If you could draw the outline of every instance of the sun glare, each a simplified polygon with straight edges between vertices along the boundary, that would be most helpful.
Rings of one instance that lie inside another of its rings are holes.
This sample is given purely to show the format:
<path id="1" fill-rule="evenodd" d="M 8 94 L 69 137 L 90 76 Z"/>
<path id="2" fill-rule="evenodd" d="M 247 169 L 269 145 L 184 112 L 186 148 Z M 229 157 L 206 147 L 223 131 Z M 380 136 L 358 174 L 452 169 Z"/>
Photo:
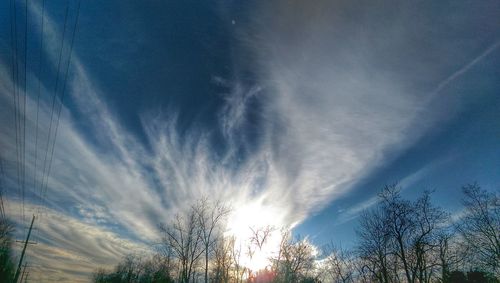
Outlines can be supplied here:
<path id="1" fill-rule="evenodd" d="M 265 206 L 257 202 L 255 203 L 248 203 L 240 207 L 231 214 L 228 220 L 227 230 L 226 235 L 235 237 L 235 249 L 239 252 L 240 265 L 244 266 L 252 271 L 262 270 L 271 265 L 270 259 L 276 255 L 279 250 L 280 240 L 281 235 L 280 230 L 284 225 L 282 216 L 276 209 L 269 206 Z M 272 231 L 263 239 L 265 229 L 269 229 Z M 260 245 L 255 242 L 256 234 L 259 241 L 262 241 Z"/>

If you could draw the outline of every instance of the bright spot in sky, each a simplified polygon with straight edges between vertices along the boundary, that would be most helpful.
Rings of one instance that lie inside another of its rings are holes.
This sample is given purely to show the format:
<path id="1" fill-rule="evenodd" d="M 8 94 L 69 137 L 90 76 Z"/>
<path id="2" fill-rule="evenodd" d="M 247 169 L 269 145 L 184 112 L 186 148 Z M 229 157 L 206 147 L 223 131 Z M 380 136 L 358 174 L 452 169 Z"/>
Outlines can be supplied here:
<path id="1" fill-rule="evenodd" d="M 237 207 L 229 216 L 227 227 L 226 236 L 231 236 L 235 238 L 234 249 L 239 253 L 240 261 L 240 265 L 247 267 L 252 271 L 262 270 L 271 265 L 270 259 L 276 256 L 279 251 L 281 236 L 280 228 L 282 228 L 284 222 L 280 212 L 275 207 L 262 205 L 260 202 L 251 202 Z M 272 230 L 269 234 L 265 236 L 265 229 Z M 258 245 L 255 240 L 261 241 L 261 245 Z"/>

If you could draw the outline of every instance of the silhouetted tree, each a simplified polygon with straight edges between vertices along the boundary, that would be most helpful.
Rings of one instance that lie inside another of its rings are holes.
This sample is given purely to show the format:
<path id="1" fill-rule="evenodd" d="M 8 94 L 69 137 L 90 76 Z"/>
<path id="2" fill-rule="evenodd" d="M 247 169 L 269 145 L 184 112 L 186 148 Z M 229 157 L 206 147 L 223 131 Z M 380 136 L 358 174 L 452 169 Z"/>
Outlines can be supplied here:
<path id="1" fill-rule="evenodd" d="M 214 266 L 212 276 L 213 281 L 218 282 L 222 282 L 226 283 L 230 281 L 230 271 L 232 266 L 234 262 L 232 257 L 232 253 L 234 242 L 233 238 L 218 237 L 213 245 L 214 255 Z"/>
<path id="2" fill-rule="evenodd" d="M 143 261 L 140 257 L 133 255 L 128 255 L 111 271 L 107 271 L 103 269 L 98 269 L 93 275 L 92 282 L 99 283 L 173 283 L 174 281 L 170 276 L 167 267 L 163 265 L 161 261 L 154 257 Z"/>
<path id="3" fill-rule="evenodd" d="M 274 227 L 267 225 L 269 226 L 257 227 L 249 227 L 250 233 L 251 231 L 250 237 L 247 248 L 247 254 L 251 261 L 254 256 L 255 252 L 261 252 L 263 247 L 267 243 L 269 238 L 271 234 L 275 229 Z M 246 269 L 248 273 L 248 277 L 252 277 L 252 272 L 256 272 L 258 270 L 251 270 L 247 267 Z"/>
<path id="4" fill-rule="evenodd" d="M 357 252 L 363 262 L 363 266 L 362 270 L 363 274 L 367 270 L 372 274 L 373 278 L 382 283 L 388 283 L 393 281 L 389 266 L 391 262 L 392 253 L 391 255 L 390 235 L 389 228 L 386 224 L 386 212 L 381 208 L 376 208 L 362 213 L 360 220 L 360 224 L 357 230 L 359 241 L 357 245 Z"/>
<path id="5" fill-rule="evenodd" d="M 401 198 L 399 187 L 395 185 L 385 187 L 379 196 L 380 200 L 378 207 L 362 214 L 358 235 L 360 239 L 357 249 L 361 259 L 367 263 L 366 268 L 370 270 L 376 280 L 385 283 L 397 281 L 401 281 L 400 275 L 404 277 L 405 281 L 410 283 L 419 282 L 430 282 L 443 263 L 439 261 L 440 245 L 440 236 L 443 224 L 448 222 L 448 215 L 441 209 L 432 205 L 429 192 L 424 192 L 422 196 L 414 202 Z"/>
<path id="6" fill-rule="evenodd" d="M 243 278 L 245 273 L 247 269 L 242 263 L 243 249 L 241 242 L 237 243 L 236 239 L 234 236 L 230 238 L 231 248 L 231 256 L 233 260 L 234 264 L 233 269 L 233 276 L 235 279 L 237 283 L 242 282 L 243 282 Z"/>
<path id="7" fill-rule="evenodd" d="M 324 259 L 325 271 L 328 275 L 331 282 L 337 283 L 344 283 L 355 282 L 355 257 L 353 253 L 347 250 L 340 247 L 337 247 L 331 244 L 326 247 L 324 252 L 329 255 Z"/>
<path id="8" fill-rule="evenodd" d="M 464 272 L 455 270 L 451 272 L 443 278 L 443 283 L 467 283 L 468 281 L 466 276 Z"/>
<path id="9" fill-rule="evenodd" d="M 284 240 L 281 243 L 279 254 L 281 258 L 275 259 L 276 263 L 275 266 L 277 266 L 275 282 L 300 282 L 310 277 L 308 273 L 314 269 L 314 260 L 315 262 L 314 248 L 307 240 L 298 238 L 294 240 L 289 232 L 285 232 L 282 236 Z"/>
<path id="10" fill-rule="evenodd" d="M 415 228 L 414 209 L 410 201 L 402 199 L 396 186 L 387 186 L 380 195 L 381 199 L 381 205 L 385 215 L 384 224 L 388 227 L 388 231 L 392 246 L 392 253 L 398 258 L 401 263 L 407 282 L 412 283 L 414 279 L 411 272 L 411 257 L 408 250 L 411 240 L 411 235 Z"/>
<path id="11" fill-rule="evenodd" d="M 493 275 L 483 271 L 470 271 L 466 273 L 462 271 L 454 270 L 445 277 L 442 282 L 445 283 L 496 283 L 500 282 L 500 280 L 496 279 Z"/>
<path id="12" fill-rule="evenodd" d="M 471 271 L 467 272 L 467 279 L 469 283 L 496 283 L 500 282 L 500 280 L 496 279 L 491 273 L 480 271 L 474 270 L 476 271 Z"/>
<path id="13" fill-rule="evenodd" d="M 430 282 L 435 273 L 438 269 L 441 263 L 438 258 L 441 237 L 443 233 L 443 224 L 448 223 L 449 219 L 448 214 L 438 207 L 432 205 L 429 191 L 424 191 L 423 195 L 414 203 L 415 213 L 414 217 L 416 226 L 410 241 L 410 254 L 414 257 L 412 268 L 413 281 L 422 282 Z"/>
<path id="14" fill-rule="evenodd" d="M 274 227 L 268 225 L 268 226 L 257 228 L 253 227 L 249 227 L 250 231 L 251 231 L 250 244 L 259 250 L 263 250 L 262 249 L 264 245 L 267 241 L 271 234 L 275 229 Z"/>
<path id="15" fill-rule="evenodd" d="M 0 282 L 11 282 L 14 278 L 15 270 L 15 266 L 13 262 L 11 257 L 12 249 L 11 245 L 12 243 L 11 234 L 13 231 L 13 225 L 6 216 L 4 209 L 3 190 L 1 182 L 0 183 Z M 2 160 L 0 157 L 0 169 L 2 169 Z"/>
<path id="16" fill-rule="evenodd" d="M 13 230 L 13 226 L 8 219 L 2 216 L 0 219 L 0 282 L 10 282 L 14 279 L 15 267 L 12 261 L 12 249 L 11 245 L 12 243 L 11 238 L 11 234 Z"/>
<path id="17" fill-rule="evenodd" d="M 197 202 L 193 209 L 196 215 L 197 221 L 199 226 L 201 239 L 204 248 L 205 258 L 205 270 L 204 277 L 205 283 L 207 283 L 209 279 L 208 275 L 209 269 L 209 257 L 210 253 L 213 249 L 214 244 L 216 241 L 216 237 L 221 234 L 220 224 L 222 223 L 229 212 L 229 209 L 219 202 L 211 203 L 207 198 L 203 198 Z"/>
<path id="18" fill-rule="evenodd" d="M 160 228 L 163 233 L 163 243 L 170 248 L 178 261 L 180 266 L 180 271 L 179 278 L 182 283 L 189 283 L 194 271 L 196 265 L 200 257 L 205 251 L 203 243 L 202 229 L 200 229 L 198 215 L 194 207 L 193 207 L 184 215 L 177 214 L 173 221 L 168 225 L 160 225 Z"/>
<path id="19" fill-rule="evenodd" d="M 443 280 L 449 276 L 451 271 L 457 269 L 464 262 L 466 253 L 467 251 L 467 247 L 463 245 L 463 243 L 460 238 L 455 236 L 453 233 L 457 231 L 453 229 L 443 229 L 438 236 L 439 258 L 439 266 L 441 269 L 441 279 Z"/>
<path id="20" fill-rule="evenodd" d="M 224 218 L 228 212 L 226 208 L 218 203 L 212 203 L 205 199 L 198 201 L 183 214 L 179 214 L 166 225 L 161 225 L 163 239 L 161 248 L 156 256 L 144 261 L 137 257 L 127 257 L 110 272 L 99 270 L 94 275 L 94 282 L 173 282 L 172 278 L 177 278 L 176 282 L 186 283 L 201 280 L 226 283 L 309 282 L 339 282 L 346 283 L 359 282 L 406 283 L 455 282 L 472 282 L 499 283 L 500 196 L 481 190 L 476 184 L 464 187 L 464 200 L 465 210 L 461 219 L 457 225 L 452 225 L 447 213 L 432 204 L 431 193 L 426 191 L 415 200 L 404 199 L 396 185 L 385 187 L 379 195 L 379 201 L 375 207 L 362 213 L 357 231 L 358 241 L 353 251 L 329 246 L 324 251 L 325 257 L 318 261 L 314 246 L 305 239 L 293 238 L 289 229 L 283 230 L 279 249 L 270 260 L 271 264 L 262 270 L 251 270 L 242 262 L 244 257 L 251 260 L 257 252 L 261 252 L 276 228 L 268 226 L 259 228 L 249 227 L 250 237 L 247 242 L 238 241 L 234 236 L 225 236 L 223 232 Z M 200 271 L 204 266 L 204 274 Z"/>
<path id="21" fill-rule="evenodd" d="M 469 249 L 470 260 L 476 263 L 476 267 L 493 272 L 496 276 L 500 277 L 500 196 L 483 190 L 476 184 L 473 184 L 463 187 L 464 197 L 463 201 L 465 208 L 465 213 L 458 226 L 459 231 Z"/>

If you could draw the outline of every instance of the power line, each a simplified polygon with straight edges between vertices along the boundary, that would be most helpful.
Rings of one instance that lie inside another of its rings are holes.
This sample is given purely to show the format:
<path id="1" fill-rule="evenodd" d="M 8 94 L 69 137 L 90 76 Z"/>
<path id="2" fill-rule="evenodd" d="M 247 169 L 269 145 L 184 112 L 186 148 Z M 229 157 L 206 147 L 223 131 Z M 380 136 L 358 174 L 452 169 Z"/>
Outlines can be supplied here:
<path id="1" fill-rule="evenodd" d="M 52 148 L 48 171 L 47 174 L 47 182 L 45 188 L 45 192 L 46 194 L 48 179 L 50 173 L 52 162 L 57 134 L 60 117 L 63 104 L 64 97 L 66 92 L 67 78 L 69 71 L 69 67 L 71 60 L 75 36 L 76 34 L 79 17 L 80 10 L 81 0 L 79 0 L 76 13 L 76 17 L 71 40 L 70 45 L 69 53 L 67 62 L 66 69 L 63 82 L 63 86 L 60 103 L 57 116 L 57 119 L 55 131 Z"/>
<path id="2" fill-rule="evenodd" d="M 39 220 L 37 223 L 38 227 L 41 220 L 41 214 L 42 196 L 41 187 L 37 189 L 37 178 L 38 176 L 37 171 L 38 147 L 39 113 L 40 103 L 42 72 L 43 58 L 43 54 L 44 40 L 43 42 L 44 34 L 44 28 L 45 4 L 45 0 L 42 0 L 41 17 L 41 24 L 40 37 L 39 52 L 38 57 L 39 59 L 38 72 L 37 100 L 36 105 L 37 103 L 35 130 L 35 143 L 34 162 L 33 183 L 33 187 L 36 196 L 38 192 L 38 200 L 37 213 Z M 35 238 L 39 238 L 40 229 L 37 229 Z"/>
<path id="3" fill-rule="evenodd" d="M 59 80 L 59 77 L 61 61 L 64 45 L 64 40 L 66 31 L 68 11 L 69 9 L 69 0 L 67 2 L 65 16 L 64 21 L 63 34 L 61 40 L 61 47 L 59 55 L 57 70 L 56 77 L 54 92 L 52 101 L 52 105 L 50 118 L 50 122 L 47 140 L 47 143 L 45 151 L 44 163 L 42 175 L 42 181 L 41 186 L 43 191 L 44 186 L 44 182 L 45 176 L 48 183 L 48 175 L 46 177 L 47 160 L 50 142 L 51 130 L 52 132 L 53 117 L 55 106 L 57 92 Z"/>
<path id="4" fill-rule="evenodd" d="M 37 214 L 39 218 L 43 212 L 42 202 L 46 199 L 48 182 L 51 170 L 60 119 L 67 86 L 72 55 L 79 19 L 81 0 L 77 1 L 76 16 L 70 42 L 64 42 L 70 33 L 68 19 L 70 0 L 67 0 L 64 19 L 64 23 L 57 65 L 57 69 L 50 113 L 50 123 L 48 130 L 42 174 L 40 179 L 38 160 L 38 149 L 40 125 L 40 98 L 42 94 L 42 83 L 43 57 L 45 22 L 45 0 L 42 0 L 41 23 L 39 46 L 38 84 L 36 92 L 37 99 L 36 103 L 35 144 L 35 151 L 33 181 L 34 196 L 39 192 L 40 204 Z M 24 46 L 17 32 L 18 21 L 17 16 L 18 9 L 16 0 L 10 0 L 11 15 L 10 19 L 11 29 L 12 76 L 14 107 L 14 118 L 16 149 L 16 160 L 17 186 L 22 205 L 20 216 L 22 218 L 21 223 L 25 225 L 25 207 L 27 166 L 26 161 L 26 133 L 28 97 L 28 34 L 30 30 L 28 16 L 30 1 L 25 0 L 25 7 Z M 0 216 L 5 215 L 1 192 L 3 187 L 4 171 L 3 161 L 0 157 Z M 64 51 L 69 49 L 67 61 L 63 62 Z M 20 62 L 23 53 L 19 49 L 24 48 L 24 62 Z M 22 83 L 24 83 L 24 93 L 19 93 L 22 89 Z M 28 236 L 33 228 L 33 219 Z M 24 70 L 18 66 L 24 63 Z M 24 82 L 21 76 L 24 71 Z"/>
<path id="5" fill-rule="evenodd" d="M 35 219 L 35 215 L 33 215 L 28 233 L 23 247 L 19 261 L 14 278 L 13 282 L 17 282 L 18 279 L 20 274 L 21 268 L 21 267 L 26 250 L 32 230 L 34 221 Z"/>
<path id="6" fill-rule="evenodd" d="M 5 211 L 3 199 L 3 194 L 4 184 L 5 175 L 3 163 L 3 160 L 0 156 L 0 211 L 1 215 L 0 215 L 2 219 L 5 219 L 6 216 Z"/>
<path id="7" fill-rule="evenodd" d="M 62 81 L 62 91 L 61 96 L 59 100 L 60 102 L 57 109 L 52 109 L 56 111 L 56 119 L 55 128 L 50 149 L 50 157 L 48 163 L 48 168 L 46 167 L 47 163 L 47 155 L 49 148 L 47 145 L 45 158 L 44 163 L 44 170 L 41 181 L 40 196 L 41 194 L 41 202 L 47 201 L 46 200 L 48 185 L 48 180 L 50 175 L 54 153 L 55 151 L 55 145 L 57 137 L 58 127 L 64 99 L 66 92 L 66 88 L 69 71 L 69 67 L 71 60 L 73 47 L 76 34 L 79 17 L 81 2 L 80 0 L 77 7 L 76 14 L 76 18 L 74 23 L 73 32 L 71 36 L 68 58 L 66 62 L 66 69 L 65 69 Z M 68 0 L 65 19 L 65 23 L 62 41 L 64 38 L 66 33 L 67 23 L 67 16 L 69 4 Z M 61 43 L 61 50 L 60 57 L 58 65 L 58 71 L 60 68 L 60 64 L 62 60 L 62 53 L 64 50 L 64 45 L 65 44 Z M 55 89 L 53 100 L 53 107 L 54 105 L 55 99 L 57 96 L 57 86 Z M 47 142 L 51 141 L 49 140 L 51 131 L 49 130 L 49 136 Z M 53 121 L 52 116 L 54 112 L 51 112 L 51 122 Z M 52 124 L 48 129 L 51 129 Z M 37 221 L 40 222 L 41 218 Z"/>
<path id="8" fill-rule="evenodd" d="M 36 121 L 35 140 L 35 151 L 34 166 L 33 187 L 36 192 L 37 184 L 37 162 L 38 134 L 39 112 L 40 99 L 41 89 L 41 74 L 42 72 L 43 52 L 44 25 L 45 1 L 45 0 L 42 1 L 41 22 L 40 44 L 39 55 L 38 78 L 37 101 Z M 41 189 L 40 187 L 39 196 L 41 199 Z"/>
<path id="9" fill-rule="evenodd" d="M 18 85 L 17 83 L 18 79 L 17 50 L 17 33 L 16 4 L 15 0 L 11 0 L 10 3 L 11 15 L 10 19 L 11 29 L 11 41 L 12 63 L 12 82 L 13 86 L 14 110 L 15 135 L 16 145 L 16 161 L 17 183 L 18 193 L 21 198 L 20 183 L 20 140 L 19 123 L 18 119 L 20 118 L 18 113 L 19 109 L 18 100 L 18 95 L 17 91 Z M 23 207 L 20 207 L 20 217 L 23 217 L 24 211 Z M 22 224 L 25 220 L 21 219 Z"/>
<path id="10" fill-rule="evenodd" d="M 23 116 L 22 114 L 23 122 L 22 147 L 22 188 L 23 210 L 23 222 L 24 220 L 24 211 L 26 188 L 25 189 L 26 165 L 26 104 L 28 92 L 27 83 L 27 67 L 28 55 L 27 51 L 28 43 L 28 0 L 25 0 L 25 31 L 24 58 L 24 85 L 23 108 Z"/>

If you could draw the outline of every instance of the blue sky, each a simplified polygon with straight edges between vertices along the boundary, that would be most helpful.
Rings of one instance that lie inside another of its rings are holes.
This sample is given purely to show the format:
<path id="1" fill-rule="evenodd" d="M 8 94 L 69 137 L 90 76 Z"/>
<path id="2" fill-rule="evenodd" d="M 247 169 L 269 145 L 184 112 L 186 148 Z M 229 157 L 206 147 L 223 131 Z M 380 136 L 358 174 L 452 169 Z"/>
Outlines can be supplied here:
<path id="1" fill-rule="evenodd" d="M 255 216 L 247 219 L 236 212 L 230 221 L 254 225 L 294 226 L 294 231 L 319 245 L 332 242 L 352 245 L 358 213 L 374 204 L 376 194 L 384 185 L 399 182 L 406 197 L 413 198 L 426 189 L 435 189 L 434 201 L 454 213 L 460 213 L 460 186 L 476 181 L 487 190 L 500 190 L 500 28 L 500 4 L 496 1 L 421 1 L 413 4 L 388 1 L 318 1 L 313 3 L 297 1 L 250 2 L 148 1 L 82 1 L 50 173 L 45 175 L 43 160 L 46 148 L 58 62 L 61 54 L 60 83 L 63 79 L 78 2 L 69 0 L 67 32 L 62 41 L 66 1 L 45 1 L 42 53 L 39 46 L 42 9 L 41 1 L 28 1 L 28 36 L 26 68 L 26 123 L 24 215 L 40 214 L 38 244 L 29 254 L 41 280 L 85 280 L 96 266 L 110 266 L 129 250 L 148 250 L 157 239 L 157 225 L 188 206 L 190 200 L 206 195 L 220 198 L 245 211 L 255 211 Z M 8 211 L 19 227 L 23 226 L 23 201 L 18 186 L 13 93 L 10 0 L 0 5 L 0 154 L 5 165 L 4 190 Z M 24 3 L 16 5 L 20 97 L 24 97 Z M 46 195 L 40 193 L 42 175 L 46 178 Z M 36 135 L 36 108 L 40 113 Z M 36 101 L 40 82 L 40 105 Z"/>

